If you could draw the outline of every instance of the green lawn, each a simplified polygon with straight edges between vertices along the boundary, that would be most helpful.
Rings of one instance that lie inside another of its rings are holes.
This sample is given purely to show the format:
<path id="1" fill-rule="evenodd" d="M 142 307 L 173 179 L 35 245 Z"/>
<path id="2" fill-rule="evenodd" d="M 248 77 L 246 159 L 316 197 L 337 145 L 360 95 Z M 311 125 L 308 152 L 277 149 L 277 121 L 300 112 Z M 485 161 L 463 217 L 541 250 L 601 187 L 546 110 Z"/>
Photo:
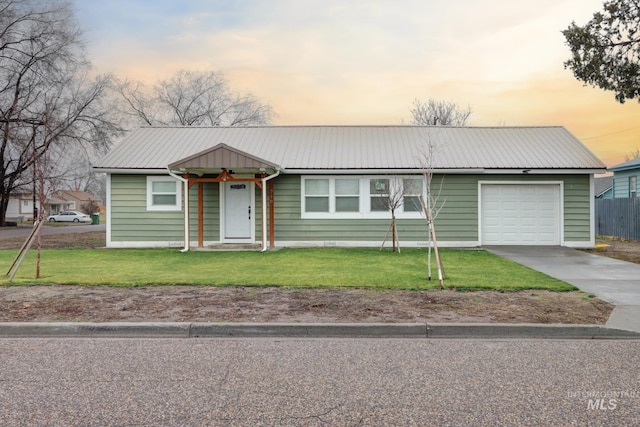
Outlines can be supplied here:
<path id="1" fill-rule="evenodd" d="M 13 282 L 20 285 L 41 284 L 107 285 L 128 286 L 157 285 L 232 285 L 300 287 L 345 287 L 403 289 L 427 289 L 437 287 L 437 274 L 433 260 L 433 281 L 427 281 L 427 253 L 425 249 L 404 249 L 401 254 L 373 249 L 314 248 L 310 249 L 287 249 L 265 252 L 195 252 L 181 253 L 174 249 L 127 250 L 42 250 L 41 279 L 35 280 L 35 250 L 30 251 Z M 461 290 L 497 289 L 502 290 L 543 289 L 559 291 L 575 290 L 572 286 L 482 250 L 460 250 L 450 249 L 441 251 L 447 275 L 444 286 Z M 12 250 L 1 250 L 0 255 L 0 266 L 5 273 L 17 253 Z M 0 284 L 8 284 L 8 276 L 3 275 Z"/>

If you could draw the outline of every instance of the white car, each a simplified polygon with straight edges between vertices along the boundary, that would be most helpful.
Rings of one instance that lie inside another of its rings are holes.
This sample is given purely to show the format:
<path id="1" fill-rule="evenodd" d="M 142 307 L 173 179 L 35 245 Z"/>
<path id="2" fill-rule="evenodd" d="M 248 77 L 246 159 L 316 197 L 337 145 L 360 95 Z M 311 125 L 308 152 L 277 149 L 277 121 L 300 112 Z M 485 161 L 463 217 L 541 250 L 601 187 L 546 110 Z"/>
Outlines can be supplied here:
<path id="1" fill-rule="evenodd" d="M 59 214 L 47 217 L 47 221 L 54 222 L 91 222 L 91 217 L 88 215 L 80 212 L 74 211 L 66 211 Z"/>

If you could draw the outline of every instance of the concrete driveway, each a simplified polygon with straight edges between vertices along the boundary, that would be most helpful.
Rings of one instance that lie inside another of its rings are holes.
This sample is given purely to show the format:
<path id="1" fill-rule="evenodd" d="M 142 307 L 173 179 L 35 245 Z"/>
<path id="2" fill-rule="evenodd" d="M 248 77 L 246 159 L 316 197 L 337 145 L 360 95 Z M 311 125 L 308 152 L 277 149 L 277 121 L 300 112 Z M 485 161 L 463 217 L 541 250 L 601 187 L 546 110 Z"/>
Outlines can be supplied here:
<path id="1" fill-rule="evenodd" d="M 640 265 L 593 254 L 566 247 L 532 246 L 491 246 L 484 248 L 499 256 L 516 262 L 573 285 L 585 292 L 592 294 L 606 301 L 613 303 L 616 307 L 609 320 L 607 326 L 631 330 L 640 331 Z"/>

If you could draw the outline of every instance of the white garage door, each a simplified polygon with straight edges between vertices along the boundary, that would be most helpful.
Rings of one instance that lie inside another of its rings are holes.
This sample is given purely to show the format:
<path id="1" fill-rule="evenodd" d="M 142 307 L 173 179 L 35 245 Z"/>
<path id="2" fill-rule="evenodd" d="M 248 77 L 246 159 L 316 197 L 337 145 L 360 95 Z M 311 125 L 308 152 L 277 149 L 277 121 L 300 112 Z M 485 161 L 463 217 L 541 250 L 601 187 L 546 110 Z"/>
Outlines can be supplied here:
<path id="1" fill-rule="evenodd" d="M 560 186 L 556 184 L 532 184 L 528 185 L 512 184 L 481 184 L 481 237 L 483 245 L 560 245 Z"/>

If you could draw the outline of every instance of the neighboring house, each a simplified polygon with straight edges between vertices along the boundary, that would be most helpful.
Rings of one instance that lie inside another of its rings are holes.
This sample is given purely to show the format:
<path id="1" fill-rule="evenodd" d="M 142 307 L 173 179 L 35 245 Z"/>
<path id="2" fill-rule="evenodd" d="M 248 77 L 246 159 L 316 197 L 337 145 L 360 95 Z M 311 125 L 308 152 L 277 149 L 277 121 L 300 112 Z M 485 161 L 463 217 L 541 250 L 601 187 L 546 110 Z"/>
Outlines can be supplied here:
<path id="1" fill-rule="evenodd" d="M 608 199 L 613 198 L 613 176 L 606 176 L 602 177 L 596 177 L 594 181 L 594 194 L 597 199 Z"/>
<path id="2" fill-rule="evenodd" d="M 415 202 L 425 192 L 423 174 L 426 164 L 430 163 L 434 174 L 433 185 L 444 204 L 435 222 L 440 246 L 473 247 L 483 245 L 559 245 L 591 248 L 594 244 L 594 174 L 605 173 L 605 165 L 563 127 L 491 127 L 349 126 L 275 126 L 265 127 L 146 127 L 134 131 L 96 165 L 95 171 L 107 173 L 107 247 L 154 247 L 177 246 L 188 248 L 227 243 L 261 243 L 263 248 L 278 246 L 380 246 L 390 223 L 390 214 L 379 199 L 389 187 L 404 187 L 404 204 L 397 212 L 400 245 L 418 247 L 427 245 L 428 226 Z M 430 162 L 424 159 L 430 145 L 435 149 Z"/>
<path id="3" fill-rule="evenodd" d="M 613 172 L 613 198 L 627 198 L 640 197 L 640 157 L 633 159 L 609 168 L 608 170 Z"/>
<path id="4" fill-rule="evenodd" d="M 33 220 L 34 213 L 33 194 L 31 193 L 13 193 L 10 198 L 7 209 L 6 216 L 7 220 L 12 221 L 16 221 Z M 36 200 L 36 206 L 39 210 L 40 205 L 38 200 Z"/>
<path id="5" fill-rule="evenodd" d="M 74 190 L 61 190 L 54 192 L 48 204 L 50 216 L 61 212 L 71 210 L 82 211 L 84 206 L 92 202 L 97 206 L 103 205 L 103 200 L 95 196 L 83 191 Z M 90 214 L 94 212 L 83 212 Z"/>

